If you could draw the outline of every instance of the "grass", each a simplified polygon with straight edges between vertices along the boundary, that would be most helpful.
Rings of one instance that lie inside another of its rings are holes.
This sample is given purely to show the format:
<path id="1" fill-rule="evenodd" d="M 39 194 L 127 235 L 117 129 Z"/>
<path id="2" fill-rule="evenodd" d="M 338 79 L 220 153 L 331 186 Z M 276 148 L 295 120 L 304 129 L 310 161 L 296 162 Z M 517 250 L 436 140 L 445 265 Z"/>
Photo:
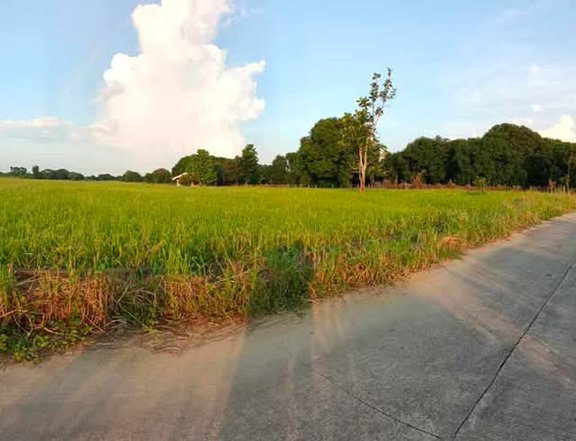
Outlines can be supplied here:
<path id="1" fill-rule="evenodd" d="M 523 192 L 474 192 L 461 190 L 371 191 L 364 194 L 346 190 L 238 188 L 182 188 L 114 183 L 67 183 L 0 179 L 0 349 L 20 359 L 33 359 L 41 350 L 65 348 L 90 333 L 122 323 L 151 327 L 167 323 L 177 324 L 205 318 L 245 317 L 298 307 L 309 301 L 340 293 L 347 289 L 391 282 L 440 260 L 457 256 L 463 249 L 485 243 L 576 208 L 576 198 L 566 195 Z"/>

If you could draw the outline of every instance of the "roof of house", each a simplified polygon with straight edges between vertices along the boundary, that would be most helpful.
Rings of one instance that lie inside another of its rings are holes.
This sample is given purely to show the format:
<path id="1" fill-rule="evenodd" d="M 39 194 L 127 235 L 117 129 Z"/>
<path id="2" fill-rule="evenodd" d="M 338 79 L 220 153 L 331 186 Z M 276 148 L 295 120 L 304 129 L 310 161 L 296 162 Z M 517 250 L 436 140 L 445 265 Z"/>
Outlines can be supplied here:
<path id="1" fill-rule="evenodd" d="M 181 174 L 172 178 L 172 181 L 176 181 L 179 180 L 184 177 L 189 175 L 189 173 L 187 172 L 185 172 Z"/>

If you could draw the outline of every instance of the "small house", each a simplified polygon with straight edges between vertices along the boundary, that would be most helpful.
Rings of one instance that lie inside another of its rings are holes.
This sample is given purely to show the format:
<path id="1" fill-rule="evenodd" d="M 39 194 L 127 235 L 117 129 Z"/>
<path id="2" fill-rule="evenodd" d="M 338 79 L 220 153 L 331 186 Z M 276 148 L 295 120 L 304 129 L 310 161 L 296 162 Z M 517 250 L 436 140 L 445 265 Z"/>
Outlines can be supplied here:
<path id="1" fill-rule="evenodd" d="M 189 172 L 185 172 L 181 174 L 172 178 L 172 182 L 175 182 L 177 187 L 181 187 L 182 185 L 182 181 L 185 177 L 189 176 Z"/>

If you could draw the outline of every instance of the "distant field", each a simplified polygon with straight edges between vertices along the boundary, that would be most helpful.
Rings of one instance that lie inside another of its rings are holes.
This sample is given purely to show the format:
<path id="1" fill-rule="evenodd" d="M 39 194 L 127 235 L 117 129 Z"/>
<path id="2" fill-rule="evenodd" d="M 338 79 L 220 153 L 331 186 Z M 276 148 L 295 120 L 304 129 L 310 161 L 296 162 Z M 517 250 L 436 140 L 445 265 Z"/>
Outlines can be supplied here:
<path id="1" fill-rule="evenodd" d="M 92 331 L 125 322 L 149 326 L 164 323 L 272 312 L 289 308 L 351 288 L 390 282 L 445 258 L 456 256 L 461 250 L 495 239 L 576 208 L 576 197 L 524 192 L 471 192 L 460 190 L 370 191 L 363 195 L 351 190 L 236 188 L 179 188 L 138 184 L 67 183 L 0 179 L 0 348 L 27 358 L 29 346 L 65 345 Z"/>

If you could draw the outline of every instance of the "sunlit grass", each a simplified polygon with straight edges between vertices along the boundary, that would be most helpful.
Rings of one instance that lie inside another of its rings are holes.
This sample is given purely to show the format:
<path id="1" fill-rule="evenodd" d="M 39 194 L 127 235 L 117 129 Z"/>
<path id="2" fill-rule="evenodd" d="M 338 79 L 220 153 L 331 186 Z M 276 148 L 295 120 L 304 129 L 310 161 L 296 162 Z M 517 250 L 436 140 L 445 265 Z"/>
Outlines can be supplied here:
<path id="1" fill-rule="evenodd" d="M 164 321 L 183 321 L 201 317 L 221 317 L 278 311 L 351 288 L 389 282 L 445 258 L 456 256 L 464 248 L 484 243 L 576 208 L 575 197 L 527 192 L 478 192 L 459 190 L 376 190 L 361 194 L 351 190 L 239 188 L 179 188 L 138 184 L 46 182 L 2 179 L 0 185 L 0 327 L 32 333 L 80 323 L 99 329 L 118 319 L 149 325 Z"/>

